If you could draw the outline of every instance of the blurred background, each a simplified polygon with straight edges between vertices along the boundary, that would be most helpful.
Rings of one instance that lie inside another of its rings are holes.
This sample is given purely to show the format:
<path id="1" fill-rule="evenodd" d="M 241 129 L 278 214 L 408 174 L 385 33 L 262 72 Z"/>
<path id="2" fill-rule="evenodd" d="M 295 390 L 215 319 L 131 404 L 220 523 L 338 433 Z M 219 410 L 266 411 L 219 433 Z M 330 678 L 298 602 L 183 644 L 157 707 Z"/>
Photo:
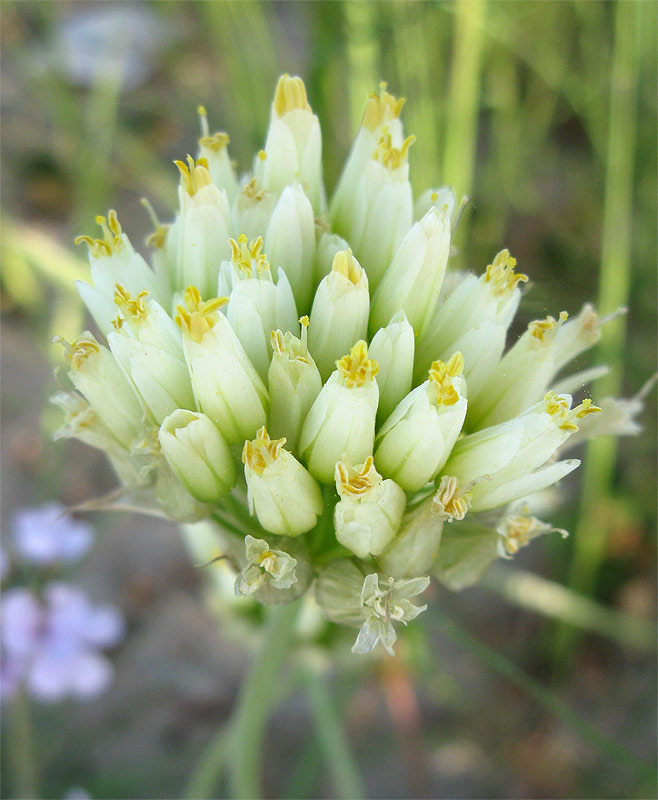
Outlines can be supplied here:
<path id="1" fill-rule="evenodd" d="M 74 235 L 95 232 L 94 216 L 114 208 L 136 247 L 152 227 L 139 201 L 147 195 L 164 221 L 173 215 L 178 174 L 171 161 L 197 149 L 199 103 L 207 106 L 211 128 L 229 131 L 232 155 L 243 170 L 264 140 L 272 92 L 280 72 L 302 75 L 322 125 L 326 186 L 333 188 L 369 94 L 384 78 L 393 94 L 405 96 L 404 128 L 418 137 L 410 158 L 414 190 L 447 183 L 472 199 L 457 232 L 455 265 L 481 272 L 501 248 L 507 246 L 534 283 L 519 313 L 519 330 L 531 319 L 594 300 L 603 314 L 627 305 L 629 314 L 607 325 L 596 359 L 611 365 L 610 374 L 593 386 L 592 397 L 634 396 L 656 370 L 656 4 L 640 2 L 250 2 L 6 2 L 2 3 L 2 528 L 8 541 L 15 510 L 56 498 L 69 505 L 103 494 L 115 485 L 103 456 L 74 441 L 51 442 L 60 414 L 47 403 L 62 348 L 49 344 L 54 333 L 72 340 L 86 323 L 73 280 L 87 276 L 86 254 L 72 245 Z M 481 586 L 455 595 L 435 585 L 430 610 L 419 618 L 394 660 L 366 664 L 343 654 L 328 676 L 368 797 L 654 797 L 656 745 L 655 570 L 655 389 L 646 399 L 641 436 L 593 443 L 554 523 L 571 531 L 569 540 L 547 536 L 490 572 Z M 190 565 L 174 525 L 130 514 L 89 515 L 97 530 L 97 544 L 69 578 L 96 602 L 118 604 L 126 621 L 125 639 L 109 653 L 116 675 L 108 692 L 87 701 L 5 703 L 2 796 L 149 798 L 225 796 L 226 790 L 213 757 L 217 731 L 229 715 L 249 657 L 249 643 L 232 635 L 203 607 L 201 571 Z M 290 688 L 272 718 L 262 760 L 266 796 L 337 797 L 342 792 L 303 692 Z"/>

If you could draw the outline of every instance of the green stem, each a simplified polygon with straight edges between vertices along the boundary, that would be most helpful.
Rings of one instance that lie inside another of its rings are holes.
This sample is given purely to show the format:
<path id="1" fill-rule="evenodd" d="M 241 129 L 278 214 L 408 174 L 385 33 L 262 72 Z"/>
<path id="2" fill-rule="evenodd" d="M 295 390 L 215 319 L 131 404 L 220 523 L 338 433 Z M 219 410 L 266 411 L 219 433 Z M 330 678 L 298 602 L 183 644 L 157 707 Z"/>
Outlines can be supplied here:
<path id="1" fill-rule="evenodd" d="M 616 8 L 614 53 L 610 87 L 609 125 L 598 307 L 602 312 L 608 313 L 627 304 L 630 285 L 631 265 L 636 94 L 637 90 L 636 23 L 638 8 L 634 3 L 618 2 Z M 603 437 L 590 442 L 586 452 L 580 520 L 574 539 L 574 554 L 571 566 L 569 584 L 572 589 L 584 595 L 592 593 L 604 557 L 610 526 L 610 516 L 606 504 L 613 478 L 617 454 L 617 440 L 613 437 Z M 597 386 L 602 396 L 617 395 L 620 391 L 625 341 L 625 318 L 621 317 L 609 324 L 598 350 L 599 361 L 610 365 L 610 373 Z M 564 669 L 577 639 L 575 629 L 563 625 L 557 631 L 554 656 L 555 663 Z"/>
<path id="2" fill-rule="evenodd" d="M 232 798 L 261 798 L 260 774 L 262 737 L 273 705 L 273 699 L 276 695 L 274 683 L 278 681 L 280 671 L 293 639 L 293 631 L 300 605 L 300 600 L 291 604 L 272 607 L 269 619 L 260 648 L 242 685 L 232 721 L 232 761 L 229 775 Z"/>
<path id="3" fill-rule="evenodd" d="M 32 727 L 30 717 L 29 700 L 25 691 L 20 689 L 12 702 L 10 719 L 11 733 L 8 740 L 13 775 L 15 786 L 15 798 L 32 798 L 39 797 L 37 770 L 34 756 L 33 745 Z"/>
<path id="4" fill-rule="evenodd" d="M 212 738 L 204 750 L 201 757 L 196 765 L 185 790 L 185 799 L 190 800 L 213 797 L 225 766 L 229 754 L 230 744 L 230 731 L 225 725 Z"/>
<path id="5" fill-rule="evenodd" d="M 358 769 L 344 731 L 338 712 L 338 706 L 330 694 L 324 678 L 315 669 L 309 668 L 306 675 L 306 687 L 309 704 L 320 748 L 331 774 L 336 797 L 347 799 L 364 798 L 364 791 Z"/>

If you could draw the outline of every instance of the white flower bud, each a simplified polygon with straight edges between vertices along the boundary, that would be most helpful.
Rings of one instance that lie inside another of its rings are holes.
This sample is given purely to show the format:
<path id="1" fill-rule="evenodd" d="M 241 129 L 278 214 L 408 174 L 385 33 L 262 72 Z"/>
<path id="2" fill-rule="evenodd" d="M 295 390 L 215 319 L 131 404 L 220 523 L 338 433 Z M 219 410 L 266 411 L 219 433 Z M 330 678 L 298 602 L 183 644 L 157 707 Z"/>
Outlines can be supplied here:
<path id="1" fill-rule="evenodd" d="M 408 175 L 408 163 L 407 152 L 415 137 L 409 137 L 398 147 L 394 146 L 390 132 L 385 131 L 358 181 L 354 191 L 354 210 L 345 221 L 345 225 L 335 225 L 336 232 L 347 240 L 367 273 L 371 291 L 375 291 L 412 223 L 412 193 Z"/>
<path id="2" fill-rule="evenodd" d="M 408 320 L 415 331 L 421 335 L 429 323 L 437 303 L 446 268 L 450 247 L 450 230 L 449 219 L 445 211 L 432 207 L 422 219 L 414 224 L 405 237 L 379 285 L 373 299 L 370 321 L 370 331 L 372 335 L 378 328 L 386 326 L 395 313 L 401 309 L 405 311 Z"/>
<path id="3" fill-rule="evenodd" d="M 315 285 L 319 284 L 322 279 L 331 272 L 332 267 L 335 255 L 340 251 L 350 250 L 348 243 L 341 237 L 336 234 L 324 231 L 320 236 L 317 244 L 314 261 L 314 265 Z"/>
<path id="4" fill-rule="evenodd" d="M 334 258 L 331 271 L 320 283 L 316 292 L 310 317 L 309 338 L 309 347 L 324 381 L 334 370 L 336 361 L 352 346 L 354 342 L 365 337 L 367 333 L 369 306 L 368 281 L 365 272 L 353 256 L 351 250 L 337 252 Z"/>
<path id="5" fill-rule="evenodd" d="M 504 349 L 507 330 L 516 312 L 520 299 L 519 283 L 528 281 L 527 275 L 513 272 L 517 261 L 504 249 L 496 257 L 479 279 L 473 275 L 467 275 L 437 308 L 428 326 L 417 341 L 414 378 L 419 381 L 432 361 L 438 358 L 444 359 L 457 349 L 465 355 L 465 375 L 469 388 L 469 402 L 495 369 Z"/>
<path id="6" fill-rule="evenodd" d="M 305 86 L 301 78 L 284 75 L 278 81 L 271 109 L 270 124 L 264 149 L 257 158 L 255 172 L 259 182 L 264 188 L 278 195 L 289 185 L 298 182 L 302 184 L 316 214 L 322 214 L 326 206 L 321 164 L 322 146 L 319 121 L 308 103 Z"/>
<path id="7" fill-rule="evenodd" d="M 378 422 L 386 420 L 401 400 L 409 393 L 412 383 L 415 339 L 413 329 L 407 320 L 403 309 L 392 317 L 388 325 L 377 332 L 371 342 L 369 348 L 370 355 L 380 365 L 377 379 L 380 395 L 377 417 Z"/>
<path id="8" fill-rule="evenodd" d="M 445 463 L 462 428 L 467 406 L 464 381 L 460 376 L 463 369 L 463 359 L 460 353 L 455 353 L 447 363 L 438 361 L 433 364 L 427 381 L 415 389 L 400 402 L 378 433 L 375 460 L 378 469 L 383 475 L 393 478 L 405 491 L 412 492 L 417 491 L 436 476 Z"/>
<path id="9" fill-rule="evenodd" d="M 87 331 L 72 344 L 68 345 L 62 341 L 66 349 L 66 356 L 71 366 L 69 376 L 74 386 L 87 400 L 100 419 L 121 444 L 129 449 L 134 438 L 139 434 L 144 416 L 144 412 L 134 391 L 111 352 L 105 347 L 99 344 L 93 335 Z"/>
<path id="10" fill-rule="evenodd" d="M 116 285 L 114 301 L 119 311 L 113 322 L 114 329 L 108 336 L 108 342 L 114 356 L 158 423 L 177 408 L 194 408 L 194 398 L 184 355 L 180 332 L 174 322 L 158 304 L 147 297 L 148 293 L 142 292 L 134 298 L 122 285 Z"/>
<path id="11" fill-rule="evenodd" d="M 199 114 L 202 134 L 198 143 L 199 147 L 198 158 L 204 158 L 208 165 L 208 170 L 212 181 L 217 187 L 226 191 L 229 202 L 233 202 L 238 192 L 238 185 L 232 164 L 228 154 L 229 135 L 223 131 L 210 135 L 205 107 L 199 106 L 198 110 Z"/>
<path id="12" fill-rule="evenodd" d="M 283 447 L 286 439 L 272 440 L 263 426 L 258 432 L 256 439 L 245 443 L 242 455 L 248 489 L 248 501 L 251 514 L 255 513 L 262 527 L 271 533 L 296 536 L 313 528 L 323 511 L 323 500 L 321 490 L 309 472 Z"/>
<path id="13" fill-rule="evenodd" d="M 255 177 L 245 184 L 235 199 L 232 209 L 232 225 L 234 230 L 242 232 L 251 240 L 261 235 L 267 228 L 276 203 L 276 196 L 258 186 Z"/>
<path id="14" fill-rule="evenodd" d="M 333 484 L 335 466 L 338 461 L 345 458 L 353 463 L 363 463 L 372 453 L 378 397 L 378 388 L 375 378 L 378 368 L 378 364 L 369 358 L 366 342 L 362 340 L 355 344 L 350 353 L 337 362 L 337 369 L 325 384 L 310 410 L 303 426 L 299 449 L 312 474 L 323 483 Z"/>
<path id="15" fill-rule="evenodd" d="M 454 217 L 456 206 L 456 199 L 453 189 L 449 187 L 427 188 L 417 199 L 414 206 L 414 220 L 419 220 L 433 207 L 439 210 L 446 209 L 448 219 L 452 221 Z"/>
<path id="16" fill-rule="evenodd" d="M 206 161 L 202 159 L 196 162 L 188 155 L 188 164 L 176 161 L 181 177 L 179 191 L 180 213 L 174 225 L 176 229 L 176 274 L 173 286 L 180 288 L 191 285 L 195 285 L 203 296 L 212 295 L 217 285 L 219 264 L 230 255 L 229 242 L 230 208 L 226 192 L 212 184 Z"/>
<path id="17" fill-rule="evenodd" d="M 268 403 L 268 395 L 263 383 L 247 356 L 226 317 L 217 311 L 227 298 L 218 298 L 203 302 L 196 287 L 189 287 L 185 293 L 186 307 L 179 306 L 176 321 L 183 331 L 183 340 L 185 356 L 197 405 L 200 410 L 207 414 L 229 444 L 236 444 L 250 437 L 265 423 Z"/>
<path id="18" fill-rule="evenodd" d="M 382 81 L 379 94 L 370 95 L 366 104 L 361 126 L 358 132 L 342 172 L 331 202 L 331 216 L 333 228 L 340 231 L 346 231 L 350 229 L 357 211 L 356 200 L 356 192 L 358 184 L 376 148 L 385 128 L 391 135 L 393 145 L 399 148 L 402 144 L 404 136 L 401 122 L 399 116 L 405 102 L 404 98 L 397 98 L 386 91 L 386 84 Z"/>
<path id="19" fill-rule="evenodd" d="M 375 469 L 371 455 L 363 464 L 355 467 L 341 461 L 336 464 L 335 474 L 336 488 L 341 499 L 335 507 L 334 518 L 336 537 L 339 542 L 361 558 L 379 554 L 398 530 L 406 504 L 406 497 L 402 489 L 392 480 L 382 480 L 382 476 Z"/>
<path id="20" fill-rule="evenodd" d="M 271 335 L 271 344 L 274 351 L 268 374 L 270 401 L 269 427 L 271 435 L 276 438 L 285 437 L 291 451 L 296 454 L 303 423 L 310 409 L 322 388 L 322 380 L 316 365 L 308 350 L 306 333 L 309 322 L 308 317 L 302 317 L 300 321 L 302 326 L 301 340 L 294 336 L 289 332 L 284 333 L 280 330 L 273 331 Z"/>
<path id="21" fill-rule="evenodd" d="M 123 233 L 115 211 L 111 209 L 107 218 L 99 215 L 96 220 L 103 230 L 104 239 L 95 239 L 85 235 L 76 237 L 76 244 L 84 243 L 88 245 L 92 285 L 77 280 L 76 287 L 80 296 L 105 336 L 112 330 L 112 322 L 117 313 L 113 300 L 116 283 L 124 286 L 135 295 L 145 290 L 157 298 L 165 300 L 157 279 L 142 256 L 134 250 L 127 236 Z"/>
<path id="22" fill-rule="evenodd" d="M 250 360 L 263 380 L 266 379 L 271 357 L 270 337 L 272 330 L 279 328 L 294 332 L 298 330 L 297 314 L 292 290 L 283 269 L 278 269 L 278 283 L 274 282 L 267 257 L 262 253 L 263 239 L 259 237 L 248 244 L 246 235 L 240 234 L 237 242 L 231 238 L 232 262 L 223 262 L 220 279 L 220 293 L 225 284 L 229 285 L 230 296 L 226 316 Z"/>
<path id="23" fill-rule="evenodd" d="M 177 409 L 165 419 L 160 428 L 159 439 L 164 454 L 171 468 L 191 495 L 201 502 L 208 503 L 215 503 L 229 491 L 235 483 L 236 475 L 233 458 L 229 448 L 217 429 L 205 414 L 181 409 Z"/>
<path id="24" fill-rule="evenodd" d="M 314 272 L 313 264 L 315 249 L 315 221 L 312 206 L 300 185 L 296 184 L 284 188 L 271 216 L 265 236 L 265 247 L 273 267 L 283 267 L 291 284 L 300 313 L 306 313 L 311 303 Z"/>

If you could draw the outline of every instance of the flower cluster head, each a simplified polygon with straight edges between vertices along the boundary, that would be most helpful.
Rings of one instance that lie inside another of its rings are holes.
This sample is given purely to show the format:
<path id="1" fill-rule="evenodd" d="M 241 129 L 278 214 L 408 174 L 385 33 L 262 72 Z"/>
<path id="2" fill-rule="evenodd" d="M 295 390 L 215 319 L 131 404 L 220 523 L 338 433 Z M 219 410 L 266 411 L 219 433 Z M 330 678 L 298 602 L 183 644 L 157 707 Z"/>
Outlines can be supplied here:
<path id="1" fill-rule="evenodd" d="M 525 333 L 506 350 L 507 335 L 528 279 L 507 250 L 501 250 L 479 274 L 447 274 L 457 213 L 454 194 L 446 187 L 429 188 L 414 199 L 408 171 L 414 137 L 405 135 L 400 115 L 404 101 L 391 95 L 384 84 L 367 100 L 362 123 L 333 195 L 327 200 L 322 172 L 321 131 L 301 78 L 283 75 L 276 86 L 266 138 L 249 171 L 237 175 L 229 155 L 229 134 L 210 132 L 206 109 L 200 108 L 202 133 L 196 155 L 179 161 L 179 207 L 170 225 L 153 218 L 151 266 L 134 248 L 113 211 L 99 219 L 101 238 L 79 237 L 89 250 L 90 281 L 77 287 L 98 329 L 64 345 L 69 376 L 53 399 L 66 416 L 58 437 L 75 437 L 106 452 L 131 502 L 181 521 L 213 520 L 224 539 L 224 558 L 237 572 L 236 592 L 263 602 L 288 602 L 313 588 L 328 619 L 361 628 L 354 650 L 365 653 L 379 641 L 390 651 L 395 640 L 395 623 L 408 623 L 426 607 L 409 601 L 427 587 L 430 572 L 454 589 L 472 582 L 495 557 L 508 558 L 549 526 L 510 506 L 566 477 L 580 462 L 559 457 L 568 439 L 600 409 L 589 400 L 573 401 L 571 392 L 582 389 L 583 377 L 560 375 L 576 357 L 599 340 L 602 321 L 590 305 L 571 318 L 566 311 L 530 323 Z"/>

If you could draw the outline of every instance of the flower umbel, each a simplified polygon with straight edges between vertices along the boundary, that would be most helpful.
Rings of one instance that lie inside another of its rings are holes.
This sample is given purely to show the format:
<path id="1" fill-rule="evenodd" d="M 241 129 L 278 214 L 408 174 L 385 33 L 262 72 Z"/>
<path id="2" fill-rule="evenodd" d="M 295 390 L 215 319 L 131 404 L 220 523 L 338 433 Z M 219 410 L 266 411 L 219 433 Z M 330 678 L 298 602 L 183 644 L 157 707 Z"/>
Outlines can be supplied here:
<path id="1" fill-rule="evenodd" d="M 234 591 L 261 603 L 291 602 L 315 584 L 318 603 L 331 621 L 360 627 L 354 652 L 368 652 L 379 642 L 392 653 L 396 622 L 408 623 L 426 608 L 409 601 L 428 586 L 430 572 L 453 590 L 472 584 L 495 557 L 509 558 L 538 535 L 554 529 L 526 512 L 527 498 L 566 477 L 580 462 L 559 457 L 572 441 L 607 433 L 634 433 L 641 400 L 603 402 L 604 413 L 588 398 L 576 403 L 569 394 L 601 370 L 563 375 L 563 370 L 600 339 L 604 322 L 588 304 L 571 318 L 565 310 L 530 323 L 525 333 L 505 352 L 506 338 L 528 277 L 504 248 L 475 274 L 456 274 L 451 268 L 452 234 L 462 209 L 450 187 L 421 187 L 415 197 L 408 175 L 415 137 L 403 131 L 402 104 L 383 84 L 366 101 L 362 123 L 329 204 L 323 180 L 321 127 L 300 77 L 283 74 L 275 88 L 267 134 L 248 171 L 239 180 L 228 153 L 229 134 L 210 132 L 207 109 L 200 107 L 201 134 L 197 155 L 178 160 L 178 206 L 170 225 L 154 221 L 152 269 L 133 247 L 113 211 L 97 219 L 102 235 L 77 237 L 89 249 L 90 279 L 77 287 L 101 333 L 86 332 L 65 348 L 68 366 L 53 401 L 66 415 L 57 437 L 75 437 L 106 452 L 132 504 L 181 520 L 206 519 L 226 546 L 226 562 L 238 573 Z"/>

